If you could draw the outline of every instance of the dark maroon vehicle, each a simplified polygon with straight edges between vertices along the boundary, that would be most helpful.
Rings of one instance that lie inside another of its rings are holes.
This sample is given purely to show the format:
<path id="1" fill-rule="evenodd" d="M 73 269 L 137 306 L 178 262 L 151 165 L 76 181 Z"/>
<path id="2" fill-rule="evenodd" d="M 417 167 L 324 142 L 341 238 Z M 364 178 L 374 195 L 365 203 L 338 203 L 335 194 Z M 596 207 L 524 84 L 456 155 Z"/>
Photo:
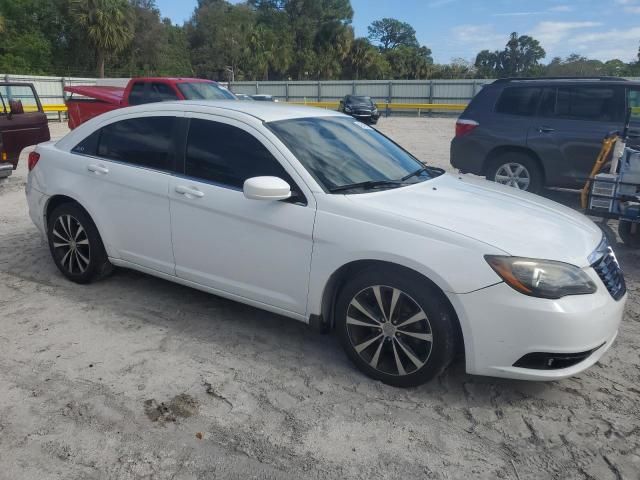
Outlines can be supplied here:
<path id="1" fill-rule="evenodd" d="M 47 117 L 43 110 L 40 100 L 32 84 L 28 83 L 0 82 L 0 178 L 7 177 L 17 166 L 21 151 L 26 147 L 50 140 Z"/>

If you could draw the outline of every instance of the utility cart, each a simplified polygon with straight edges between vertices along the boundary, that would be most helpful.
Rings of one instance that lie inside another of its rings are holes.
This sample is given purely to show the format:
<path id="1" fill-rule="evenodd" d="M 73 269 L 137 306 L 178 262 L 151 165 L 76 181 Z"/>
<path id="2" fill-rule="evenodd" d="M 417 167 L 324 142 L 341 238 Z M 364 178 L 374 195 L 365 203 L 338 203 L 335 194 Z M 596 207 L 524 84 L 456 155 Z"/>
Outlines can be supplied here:
<path id="1" fill-rule="evenodd" d="M 640 150 L 636 150 L 626 146 L 632 109 L 629 109 L 625 128 L 621 135 L 616 132 L 608 135 L 603 141 L 602 148 L 589 177 L 581 193 L 581 202 L 586 214 L 619 221 L 618 233 L 623 242 L 628 246 L 640 249 Z"/>

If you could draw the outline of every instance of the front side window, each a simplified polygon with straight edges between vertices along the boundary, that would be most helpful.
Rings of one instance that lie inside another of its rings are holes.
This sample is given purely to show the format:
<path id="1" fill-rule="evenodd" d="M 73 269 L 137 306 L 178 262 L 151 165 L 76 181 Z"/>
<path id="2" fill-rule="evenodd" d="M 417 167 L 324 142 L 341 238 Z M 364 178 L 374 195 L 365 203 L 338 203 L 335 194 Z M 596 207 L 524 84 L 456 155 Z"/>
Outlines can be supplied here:
<path id="1" fill-rule="evenodd" d="M 512 87 L 510 88 L 505 88 L 498 101 L 495 109 L 497 113 L 525 116 L 531 116 L 535 114 L 540 96 L 540 88 L 534 87 Z"/>
<path id="2" fill-rule="evenodd" d="M 185 171 L 186 175 L 227 186 L 241 189 L 246 179 L 258 176 L 275 176 L 287 181 L 293 189 L 293 182 L 282 166 L 259 140 L 249 133 L 239 128 L 227 124 L 201 119 L 191 119 L 187 142 Z"/>
<path id="3" fill-rule="evenodd" d="M 337 191 L 351 185 L 357 186 L 366 182 L 389 182 L 389 186 L 399 186 L 426 180 L 438 175 L 435 169 L 427 168 L 410 154 L 374 129 L 356 120 L 340 116 L 341 117 L 323 117 L 301 118 L 271 122 L 266 124 L 290 150 L 317 181 L 328 191 Z"/>
<path id="4" fill-rule="evenodd" d="M 619 122 L 624 119 L 624 102 L 622 89 L 611 86 L 568 86 L 550 89 L 546 89 L 542 99 L 540 112 L 543 116 L 592 121 Z"/>
<path id="5" fill-rule="evenodd" d="M 33 88 L 27 85 L 11 85 L 9 86 L 0 86 L 0 113 L 10 113 L 14 115 L 18 115 L 26 113 L 35 112 L 40 110 L 37 100 L 36 94 Z"/>
<path id="6" fill-rule="evenodd" d="M 229 99 L 233 100 L 237 98 L 228 90 L 223 88 L 212 82 L 194 82 L 190 83 L 180 83 L 176 85 L 186 100 L 222 100 Z"/>
<path id="7" fill-rule="evenodd" d="M 124 120 L 107 125 L 101 129 L 97 150 L 97 156 L 107 159 L 125 162 L 133 165 L 165 171 L 170 170 L 170 161 L 172 150 L 172 140 L 175 117 L 159 116 L 157 117 L 144 117 Z"/>

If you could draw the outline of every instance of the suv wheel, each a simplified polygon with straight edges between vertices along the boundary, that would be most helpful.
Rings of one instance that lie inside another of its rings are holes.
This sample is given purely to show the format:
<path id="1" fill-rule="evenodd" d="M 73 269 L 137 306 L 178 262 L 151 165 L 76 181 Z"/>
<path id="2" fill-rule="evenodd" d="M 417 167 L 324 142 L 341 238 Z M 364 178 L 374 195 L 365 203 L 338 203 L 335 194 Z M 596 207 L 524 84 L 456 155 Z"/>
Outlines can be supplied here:
<path id="1" fill-rule="evenodd" d="M 336 306 L 336 323 L 341 342 L 348 356 L 357 367 L 368 376 L 388 384 L 401 387 L 417 386 L 440 374 L 452 361 L 455 351 L 455 330 L 450 311 L 441 294 L 436 288 L 418 277 L 393 269 L 370 268 L 355 275 L 340 292 Z"/>
<path id="2" fill-rule="evenodd" d="M 540 192 L 543 186 L 543 175 L 541 169 L 533 159 L 525 154 L 515 152 L 502 154 L 491 162 L 487 170 L 486 178 L 491 181 L 522 190 L 534 193 Z"/>
<path id="3" fill-rule="evenodd" d="M 58 269 L 69 279 L 74 282 L 83 284 L 107 275 L 112 271 L 113 267 L 109 261 L 98 231 L 90 217 L 80 206 L 72 203 L 67 203 L 59 206 L 49 215 L 47 228 L 49 248 Z"/>

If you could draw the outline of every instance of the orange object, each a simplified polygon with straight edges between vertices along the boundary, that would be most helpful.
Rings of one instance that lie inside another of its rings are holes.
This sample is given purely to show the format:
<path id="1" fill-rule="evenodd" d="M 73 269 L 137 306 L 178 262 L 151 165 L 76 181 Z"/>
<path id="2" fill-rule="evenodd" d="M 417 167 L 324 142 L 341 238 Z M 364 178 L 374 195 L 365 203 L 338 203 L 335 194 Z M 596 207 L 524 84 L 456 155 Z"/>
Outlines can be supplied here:
<path id="1" fill-rule="evenodd" d="M 587 206 L 588 196 L 590 186 L 592 181 L 592 177 L 599 173 L 600 170 L 607 160 L 612 150 L 619 137 L 618 135 L 607 136 L 603 141 L 601 149 L 592 169 L 590 173 L 589 178 L 581 191 L 580 199 L 581 197 L 581 207 L 586 210 Z"/>

